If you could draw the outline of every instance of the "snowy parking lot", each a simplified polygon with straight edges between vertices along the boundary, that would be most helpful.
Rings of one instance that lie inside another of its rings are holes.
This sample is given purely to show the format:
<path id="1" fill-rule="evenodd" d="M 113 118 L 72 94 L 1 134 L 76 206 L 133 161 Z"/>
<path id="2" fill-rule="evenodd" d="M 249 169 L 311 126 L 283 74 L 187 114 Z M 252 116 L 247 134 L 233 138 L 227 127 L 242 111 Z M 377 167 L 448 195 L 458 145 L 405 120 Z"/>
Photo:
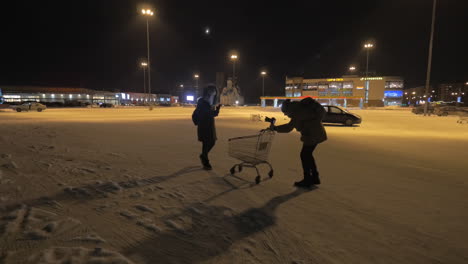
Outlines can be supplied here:
<path id="1" fill-rule="evenodd" d="M 198 157 L 201 147 L 196 137 L 196 129 L 190 118 L 193 108 L 142 108 L 88 109 L 48 109 L 43 112 L 26 112 L 0 111 L 0 263 L 64 263 L 72 259 L 80 263 L 363 263 L 468 263 L 468 124 L 457 124 L 457 117 L 419 116 L 408 111 L 392 110 L 351 110 L 363 118 L 362 124 L 356 126 L 326 125 L 329 140 L 317 147 L 315 154 L 322 181 L 320 187 L 307 191 L 295 189 L 292 184 L 302 176 L 299 154 L 301 146 L 299 133 L 277 134 L 269 157 L 276 174 L 258 185 L 253 184 L 256 170 L 245 169 L 235 177 L 229 176 L 229 169 L 237 162 L 227 154 L 228 138 L 255 134 L 268 123 L 250 121 L 250 115 L 276 116 L 278 124 L 289 122 L 278 109 L 249 107 L 237 108 L 222 108 L 217 121 L 218 141 L 210 155 L 214 171 L 202 171 Z M 268 171 L 266 167 L 261 172 L 266 175 Z"/>

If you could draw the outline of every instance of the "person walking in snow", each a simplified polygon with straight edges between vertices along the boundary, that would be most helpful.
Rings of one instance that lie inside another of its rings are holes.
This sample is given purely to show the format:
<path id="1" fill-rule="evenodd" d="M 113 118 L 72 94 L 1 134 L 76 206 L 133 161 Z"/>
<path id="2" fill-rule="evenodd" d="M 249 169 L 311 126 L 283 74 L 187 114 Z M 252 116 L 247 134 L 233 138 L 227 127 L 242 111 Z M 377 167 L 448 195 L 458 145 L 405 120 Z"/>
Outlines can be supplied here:
<path id="1" fill-rule="evenodd" d="M 202 152 L 199 157 L 203 166 L 204 170 L 211 170 L 212 168 L 208 156 L 208 154 L 214 146 L 217 139 L 216 133 L 215 120 L 219 113 L 221 106 L 220 104 L 215 107 L 214 105 L 217 101 L 217 87 L 213 85 L 209 85 L 204 88 L 202 97 L 199 98 L 197 102 L 197 106 L 194 112 L 193 111 L 192 119 L 195 125 L 197 125 L 198 140 L 202 143 Z"/>
<path id="2" fill-rule="evenodd" d="M 314 185 L 320 184 L 319 172 L 318 172 L 313 153 L 317 146 L 319 144 L 327 140 L 327 135 L 322 123 L 322 120 L 326 112 L 322 105 L 312 98 L 308 97 L 298 102 L 291 102 L 289 99 L 283 102 L 281 109 L 284 114 L 291 118 L 290 122 L 286 124 L 277 126 L 272 126 L 274 130 L 280 133 L 290 133 L 294 128 L 301 133 L 301 141 L 304 143 L 300 154 L 303 170 L 304 177 L 302 181 L 295 182 L 294 186 L 308 188 Z"/>

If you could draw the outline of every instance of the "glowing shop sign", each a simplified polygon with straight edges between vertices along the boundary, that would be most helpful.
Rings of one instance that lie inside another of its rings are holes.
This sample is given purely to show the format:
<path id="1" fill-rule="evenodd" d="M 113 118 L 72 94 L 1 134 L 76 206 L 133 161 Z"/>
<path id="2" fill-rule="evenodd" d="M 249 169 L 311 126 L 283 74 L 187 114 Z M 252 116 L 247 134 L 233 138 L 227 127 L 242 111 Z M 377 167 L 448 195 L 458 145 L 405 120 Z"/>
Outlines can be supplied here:
<path id="1" fill-rule="evenodd" d="M 383 77 L 369 77 L 365 78 L 360 78 L 361 82 L 363 80 L 383 80 Z"/>
<path id="2" fill-rule="evenodd" d="M 403 91 L 385 91 L 384 94 L 385 98 L 398 98 L 403 97 Z"/>
<path id="3" fill-rule="evenodd" d="M 338 78 L 334 79 L 328 79 L 326 80 L 330 82 L 337 81 L 342 81 L 345 79 L 341 78 Z"/>

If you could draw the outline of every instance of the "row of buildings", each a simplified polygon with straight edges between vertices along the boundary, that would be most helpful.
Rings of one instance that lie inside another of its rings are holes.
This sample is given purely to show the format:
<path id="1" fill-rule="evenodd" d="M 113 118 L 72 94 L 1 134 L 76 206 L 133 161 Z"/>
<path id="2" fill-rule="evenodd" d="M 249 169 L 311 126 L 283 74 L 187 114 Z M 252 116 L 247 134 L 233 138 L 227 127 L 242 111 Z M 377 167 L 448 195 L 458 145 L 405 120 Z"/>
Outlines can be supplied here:
<path id="1" fill-rule="evenodd" d="M 178 97 L 165 94 L 126 93 L 102 91 L 80 88 L 69 88 L 33 86 L 0 86 L 0 103 L 17 104 L 34 101 L 46 104 L 64 105 L 66 106 L 98 104 L 104 104 L 123 105 L 132 104 L 137 105 L 150 103 L 165 104 L 169 104 L 178 103 Z"/>
<path id="2" fill-rule="evenodd" d="M 425 87 L 406 88 L 402 77 L 394 76 L 381 76 L 363 77 L 355 75 L 348 75 L 335 78 L 313 79 L 306 79 L 302 77 L 298 77 L 286 78 L 285 85 L 285 96 L 269 96 L 261 97 L 261 102 L 262 106 L 266 106 L 269 101 L 273 101 L 273 106 L 278 106 L 282 101 L 287 99 L 296 100 L 307 97 L 311 97 L 324 104 L 336 105 L 346 107 L 364 107 L 369 106 L 373 107 L 392 106 L 406 106 L 423 104 L 425 100 Z M 429 102 L 437 101 L 454 102 L 468 104 L 468 100 L 465 99 L 465 94 L 468 94 L 468 82 L 464 83 L 450 83 L 440 84 L 430 89 Z"/>
<path id="3" fill-rule="evenodd" d="M 436 86 L 431 86 L 429 90 L 429 100 L 433 102 L 441 101 L 442 102 L 456 102 L 462 104 L 468 105 L 468 101 L 466 96 L 468 95 L 468 82 L 456 82 L 454 83 L 446 83 L 440 84 Z M 416 105 L 423 104 L 425 100 L 425 88 L 426 87 L 422 86 L 406 89 L 405 89 L 404 93 L 403 104 L 408 105 Z"/>
<path id="4" fill-rule="evenodd" d="M 284 96 L 269 96 L 261 97 L 262 106 L 270 105 L 277 106 L 284 100 L 288 99 L 297 100 L 307 97 L 312 97 L 321 103 L 346 107 L 386 106 L 401 105 L 406 106 L 423 104 L 425 100 L 425 87 L 405 88 L 403 78 L 394 76 L 370 77 L 363 77 L 352 75 L 336 78 L 314 79 L 307 79 L 300 77 L 286 78 Z M 130 104 L 141 105 L 150 103 L 167 105 L 179 103 L 179 97 L 165 94 L 126 93 L 102 91 L 80 88 L 71 88 L 28 86 L 0 86 L 0 103 L 18 104 L 33 101 L 54 105 L 74 106 L 105 103 L 116 105 L 126 105 Z M 468 82 L 464 83 L 453 83 L 441 84 L 430 88 L 429 101 L 455 102 L 468 104 L 465 96 L 468 95 Z M 232 82 L 228 81 L 228 85 L 221 91 L 221 103 L 231 105 L 243 105 L 243 99 L 238 90 L 232 88 Z M 182 101 L 190 103 L 194 103 L 196 99 L 193 91 L 183 95 Z"/>
<path id="5" fill-rule="evenodd" d="M 279 100 L 292 99 L 292 100 L 307 97 L 311 97 L 317 100 L 321 103 L 343 106 L 343 107 L 356 106 L 364 107 L 367 106 L 379 106 L 402 105 L 404 94 L 404 80 L 400 77 L 393 76 L 371 77 L 361 77 L 354 74 L 335 78 L 313 79 L 307 79 L 300 77 L 286 78 L 285 92 L 285 96 L 281 97 L 261 97 L 262 106 L 266 105 L 268 100 L 273 100 L 273 104 L 277 105 Z"/>

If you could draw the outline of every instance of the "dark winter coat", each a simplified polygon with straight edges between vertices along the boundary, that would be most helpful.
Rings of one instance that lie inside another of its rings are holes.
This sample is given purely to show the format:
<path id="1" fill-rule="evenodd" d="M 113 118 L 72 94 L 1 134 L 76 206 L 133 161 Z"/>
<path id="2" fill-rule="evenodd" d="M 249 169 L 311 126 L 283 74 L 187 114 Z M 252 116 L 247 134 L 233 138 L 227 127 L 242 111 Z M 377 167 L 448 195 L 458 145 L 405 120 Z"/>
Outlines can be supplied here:
<path id="1" fill-rule="evenodd" d="M 197 104 L 196 112 L 197 120 L 197 124 L 198 140 L 203 142 L 204 141 L 215 141 L 217 140 L 215 124 L 215 118 L 219 113 L 219 108 L 214 109 L 204 98 L 199 98 Z"/>
<path id="2" fill-rule="evenodd" d="M 303 141 L 305 145 L 313 145 L 321 143 L 327 140 L 327 135 L 322 123 L 322 119 L 326 113 L 324 108 L 316 101 L 311 98 L 306 98 L 299 102 L 291 102 L 292 111 L 290 115 L 291 121 L 287 124 L 281 125 L 275 127 L 275 130 L 280 133 L 287 133 L 294 129 L 301 133 L 301 141 Z"/>

